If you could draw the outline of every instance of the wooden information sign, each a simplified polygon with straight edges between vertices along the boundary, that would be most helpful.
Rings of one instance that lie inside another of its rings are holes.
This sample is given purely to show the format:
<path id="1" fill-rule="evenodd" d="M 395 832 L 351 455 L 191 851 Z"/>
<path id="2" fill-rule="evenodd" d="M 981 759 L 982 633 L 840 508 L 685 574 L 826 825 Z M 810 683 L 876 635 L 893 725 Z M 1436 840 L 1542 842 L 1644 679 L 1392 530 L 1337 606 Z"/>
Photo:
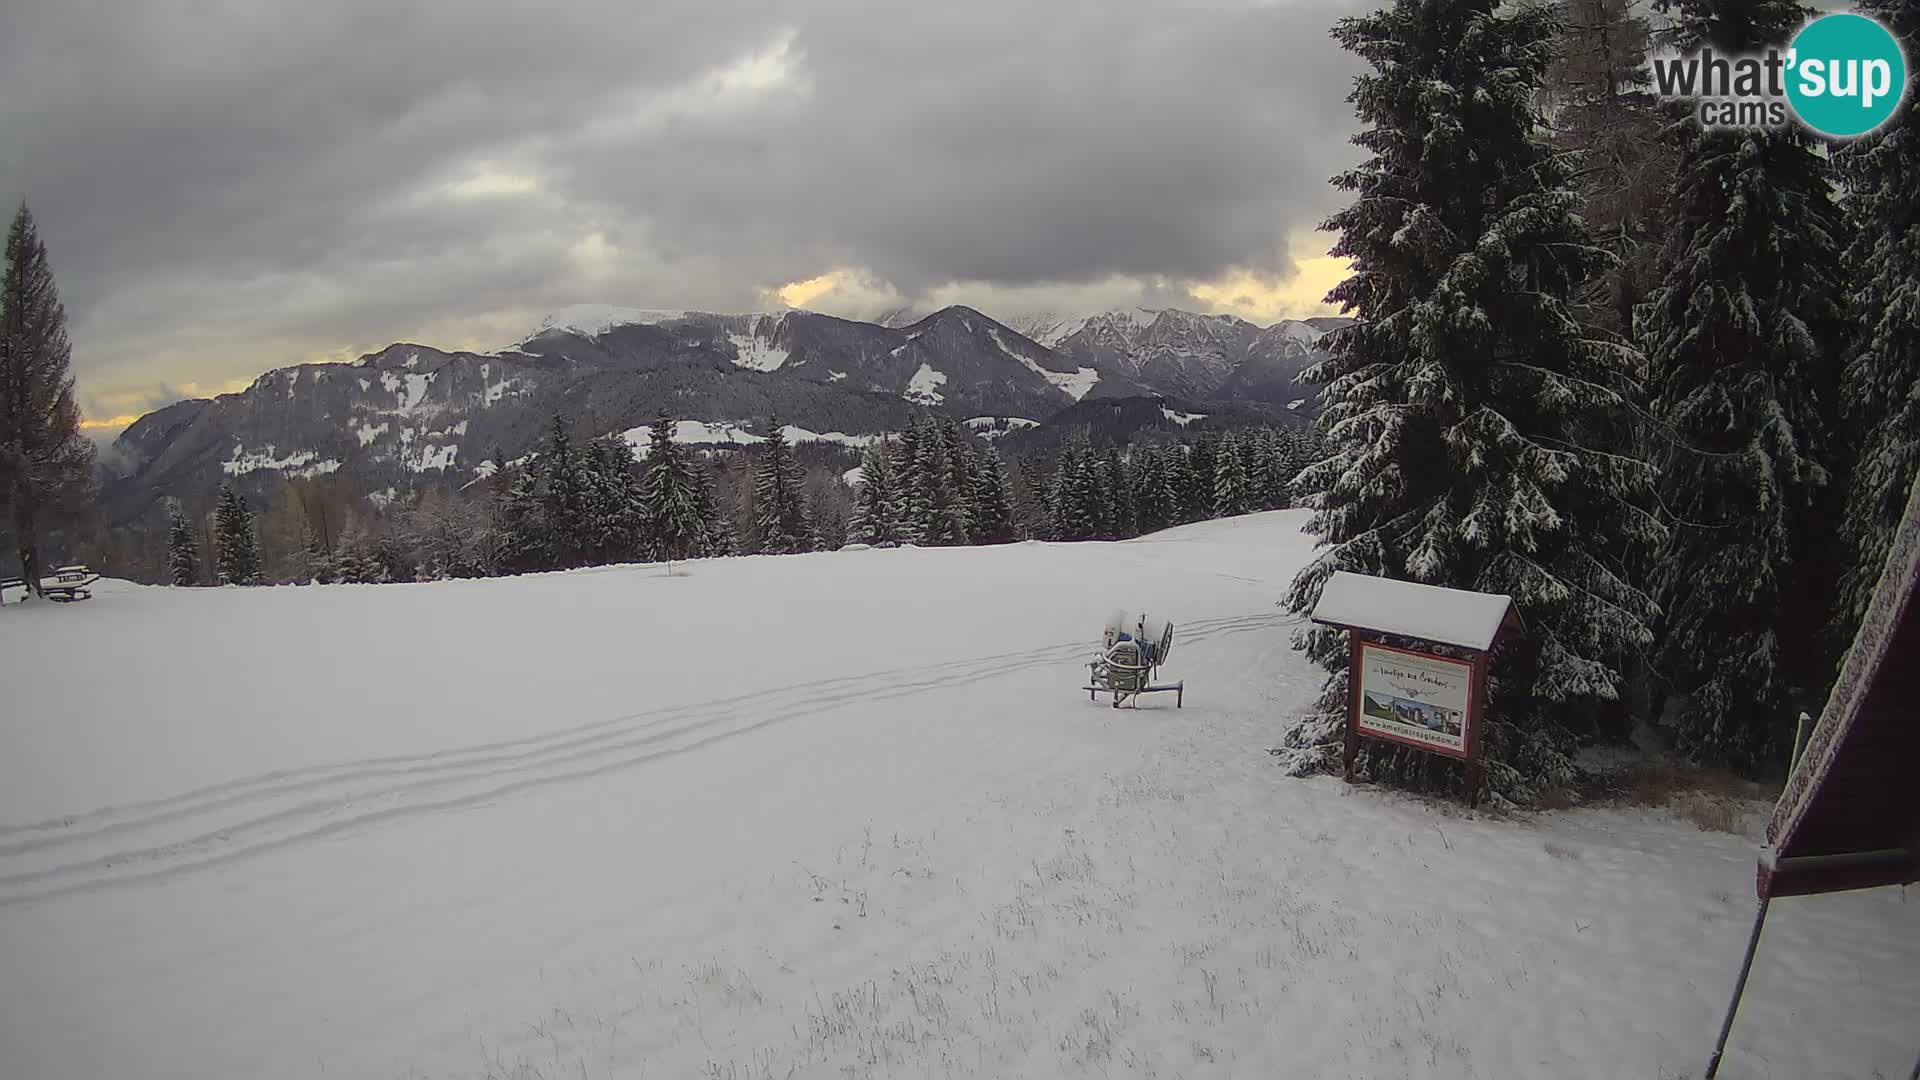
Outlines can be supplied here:
<path id="1" fill-rule="evenodd" d="M 1376 738 L 1468 762 L 1470 782 L 1477 787 L 1489 654 L 1499 639 L 1521 627 L 1510 598 L 1337 571 L 1327 581 L 1311 618 L 1315 623 L 1349 630 L 1351 698 L 1344 763 L 1350 781 L 1361 737 Z M 1384 636 L 1457 650 L 1465 656 L 1383 643 Z"/>

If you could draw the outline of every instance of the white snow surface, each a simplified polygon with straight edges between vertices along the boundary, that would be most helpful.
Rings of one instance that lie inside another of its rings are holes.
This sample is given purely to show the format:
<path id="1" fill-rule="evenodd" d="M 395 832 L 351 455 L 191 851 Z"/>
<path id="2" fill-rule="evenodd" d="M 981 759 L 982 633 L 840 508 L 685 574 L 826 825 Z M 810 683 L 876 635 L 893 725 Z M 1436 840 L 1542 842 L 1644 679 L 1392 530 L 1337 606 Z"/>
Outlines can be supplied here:
<path id="1" fill-rule="evenodd" d="M 1013 417 L 980 416 L 967 419 L 964 423 L 978 437 L 990 443 L 1016 431 L 1039 426 L 1039 422 L 1027 418 Z"/>
<path id="2" fill-rule="evenodd" d="M 1328 577 L 1312 616 L 1315 621 L 1346 627 L 1359 627 L 1477 650 L 1490 649 L 1513 602 L 1507 597 L 1339 571 Z"/>
<path id="3" fill-rule="evenodd" d="M 1289 641 L 1298 623 L 1276 605 L 1310 550 L 1300 510 L 1204 523 L 1124 543 L 880 550 L 633 566 L 427 585 L 172 589 L 103 581 L 86 604 L 0 607 L 3 674 L 71 670 L 76 655 L 98 659 L 87 679 L 12 679 L 0 730 L 0 1073 L 38 1080 L 109 1077 L 1523 1077 L 1643 1078 L 1697 1075 L 1736 971 L 1751 917 L 1754 843 L 1652 810 L 1590 810 L 1502 818 L 1324 778 L 1288 780 L 1266 754 L 1322 684 Z M 1775 903 L 1722 1075 L 1730 1078 L 1906 1075 L 1920 978 L 1920 907 L 1887 889 Z M 1115 711 L 1077 691 L 1104 618 L 1116 603 L 1175 620 L 1187 701 Z"/>
<path id="4" fill-rule="evenodd" d="M 307 478 L 332 473 L 338 470 L 340 463 L 337 459 L 321 459 L 317 452 L 309 450 L 296 450 L 279 456 L 275 446 L 270 444 L 262 450 L 247 451 L 242 443 L 236 442 L 233 452 L 221 465 L 223 474 L 236 477 L 263 470 L 277 471 L 286 476 Z"/>
<path id="5" fill-rule="evenodd" d="M 943 401 L 943 396 L 936 387 L 947 383 L 947 375 L 935 369 L 923 362 L 909 381 L 908 387 L 902 396 L 919 403 L 933 405 Z"/>
<path id="6" fill-rule="evenodd" d="M 1190 413 L 1180 412 L 1163 407 L 1161 410 L 1165 418 L 1184 427 L 1195 421 L 1205 419 L 1208 414 Z"/>
<path id="7" fill-rule="evenodd" d="M 1099 380 L 1098 370 L 1090 367 L 1079 367 L 1072 373 L 1058 372 L 1045 368 L 1023 352 L 1009 346 L 997 330 L 989 330 L 989 334 L 996 345 L 1004 354 L 1018 362 L 1076 401 L 1081 400 Z"/>
<path id="8" fill-rule="evenodd" d="M 766 442 L 766 438 L 748 431 L 738 423 L 718 421 L 677 420 L 674 427 L 673 441 L 678 444 L 699 445 L 753 445 Z M 782 432 L 788 444 L 803 442 L 833 442 L 856 448 L 863 447 L 879 439 L 880 435 L 833 432 L 817 433 L 795 425 L 783 425 Z M 650 426 L 642 426 L 623 431 L 620 436 L 633 448 L 636 458 L 645 459 L 650 441 Z"/>
<path id="9" fill-rule="evenodd" d="M 735 365 L 753 370 L 767 372 L 776 370 L 786 363 L 790 351 L 763 340 L 755 333 L 733 333 L 728 336 L 736 351 Z"/>
<path id="10" fill-rule="evenodd" d="M 1308 347 L 1315 345 L 1325 332 L 1317 329 L 1305 322 L 1288 320 L 1277 324 L 1288 339 Z"/>
<path id="11" fill-rule="evenodd" d="M 568 306 L 550 314 L 535 333 L 516 344 L 522 344 L 541 333 L 557 330 L 576 333 L 589 338 L 596 337 L 616 327 L 626 325 L 653 325 L 685 318 L 688 313 L 682 310 L 643 309 L 599 304 L 582 304 Z"/>

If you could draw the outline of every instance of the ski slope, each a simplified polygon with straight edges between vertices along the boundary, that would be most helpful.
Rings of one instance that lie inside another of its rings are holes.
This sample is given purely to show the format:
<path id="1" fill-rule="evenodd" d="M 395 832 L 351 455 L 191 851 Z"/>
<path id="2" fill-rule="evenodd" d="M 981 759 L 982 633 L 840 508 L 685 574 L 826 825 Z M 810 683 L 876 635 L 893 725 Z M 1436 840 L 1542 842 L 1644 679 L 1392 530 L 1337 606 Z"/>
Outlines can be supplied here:
<path id="1" fill-rule="evenodd" d="M 1295 511 L 1205 523 L 1126 543 L 849 551 L 415 585 L 183 590 L 103 583 L 90 603 L 0 610 L 0 1077 L 291 1077 L 1650 1077 L 1698 1075 L 1751 918 L 1753 844 L 1651 811 L 1595 810 L 1499 819 L 1325 778 L 1287 780 L 1264 752 L 1318 690 L 1277 601 L 1310 549 Z M 1856 1077 L 1909 1071 L 1920 978 L 1920 904 L 1889 890 L 1776 904 L 1723 1077 Z M 1187 679 L 1186 702 L 1114 711 L 1076 691 L 1100 624 L 1117 605 L 1168 616 L 1180 626 L 1168 675 Z"/>

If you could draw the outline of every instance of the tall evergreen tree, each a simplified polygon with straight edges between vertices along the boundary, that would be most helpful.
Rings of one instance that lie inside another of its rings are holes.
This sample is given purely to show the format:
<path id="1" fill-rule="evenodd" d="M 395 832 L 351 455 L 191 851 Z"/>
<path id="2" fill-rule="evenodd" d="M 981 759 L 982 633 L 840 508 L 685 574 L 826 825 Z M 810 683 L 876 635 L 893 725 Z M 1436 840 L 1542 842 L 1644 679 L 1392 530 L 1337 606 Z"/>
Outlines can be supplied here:
<path id="1" fill-rule="evenodd" d="M 1016 538 L 1031 539 L 1048 535 L 1048 505 L 1043 473 L 1031 455 L 1021 453 L 1008 463 L 1007 478 L 1013 512 L 1015 534 Z"/>
<path id="2" fill-rule="evenodd" d="M 198 548 L 192 525 L 181 511 L 176 508 L 171 512 L 168 540 L 168 563 L 170 579 L 175 586 L 191 586 L 200 584 L 200 562 Z"/>
<path id="3" fill-rule="evenodd" d="M 1654 34 L 1637 0 L 1555 0 L 1561 28 L 1545 87 L 1546 106 L 1554 121 L 1554 144 L 1579 155 L 1574 186 L 1580 198 L 1580 212 L 1595 240 L 1618 260 L 1579 294 L 1578 314 L 1611 333 L 1630 334 L 1634 309 L 1657 283 L 1658 230 L 1673 179 L 1679 145 L 1665 133 L 1673 121 L 1650 89 L 1648 57 Z"/>
<path id="4" fill-rule="evenodd" d="M 648 554 L 655 560 L 687 559 L 704 551 L 710 520 L 703 515 L 703 497 L 695 470 L 699 463 L 689 461 L 690 452 L 673 441 L 674 422 L 662 413 L 650 427 L 646 470 L 639 489 L 639 508 Z"/>
<path id="5" fill-rule="evenodd" d="M 1005 472 L 999 454 L 990 448 L 978 455 L 978 472 L 972 508 L 976 542 L 986 544 L 1005 543 L 1014 539 L 1016 534 L 1013 510 Z"/>
<path id="6" fill-rule="evenodd" d="M 803 475 L 785 440 L 784 431 L 776 415 L 769 420 L 769 431 L 754 478 L 754 546 L 758 552 L 768 554 L 792 553 L 810 550 L 814 541 L 812 524 L 808 518 L 802 487 Z"/>
<path id="7" fill-rule="evenodd" d="M 1173 486 L 1168 465 L 1170 456 L 1181 452 L 1179 448 L 1137 447 L 1131 453 L 1132 475 L 1131 482 L 1137 494 L 1137 525 L 1140 532 L 1149 533 L 1166 528 L 1177 520 L 1179 512 L 1179 497 Z"/>
<path id="8" fill-rule="evenodd" d="M 1340 235 L 1332 252 L 1353 259 L 1353 273 L 1328 296 L 1360 320 L 1329 337 L 1330 357 L 1304 375 L 1324 387 L 1321 425 L 1333 452 L 1299 477 L 1325 551 L 1296 578 L 1288 603 L 1297 614 L 1312 610 L 1330 573 L 1343 570 L 1513 596 L 1529 634 L 1502 647 L 1494 662 L 1484 746 L 1495 793 L 1522 802 L 1571 777 L 1569 728 L 1589 725 L 1597 704 L 1617 699 L 1623 655 L 1648 643 L 1652 606 L 1624 577 L 1617 553 L 1659 540 L 1660 524 L 1642 508 L 1653 476 L 1648 466 L 1583 446 L 1574 436 L 1595 418 L 1623 408 L 1637 354 L 1616 340 L 1597 337 L 1570 314 L 1570 297 L 1609 262 L 1575 216 L 1569 164 L 1537 131 L 1533 100 L 1551 56 L 1553 14 L 1539 9 L 1503 10 L 1495 0 L 1400 0 L 1370 15 L 1340 20 L 1333 35 L 1373 68 L 1358 78 L 1352 99 L 1366 128 L 1354 141 L 1372 157 L 1334 181 L 1356 199 L 1327 222 Z M 1319 629 L 1303 636 L 1311 657 L 1331 671 L 1320 720 L 1290 736 L 1296 769 L 1333 763 L 1348 693 L 1345 634 Z M 1379 777 L 1417 779 L 1425 763 L 1408 752 L 1369 746 L 1361 766 Z"/>
<path id="9" fill-rule="evenodd" d="M 254 520 L 244 497 L 229 484 L 222 484 L 215 512 L 216 564 L 219 579 L 222 584 L 258 585 L 261 567 Z"/>
<path id="10" fill-rule="evenodd" d="M 959 425 L 951 420 L 942 420 L 938 427 L 945 476 L 938 501 L 941 513 L 941 532 L 946 544 L 965 545 L 974 542 L 974 524 L 972 515 L 978 468 L 974 453 Z"/>
<path id="11" fill-rule="evenodd" d="M 544 544 L 546 568 L 563 569 L 586 565 L 595 546 L 588 471 L 579 453 L 573 445 L 566 419 L 556 414 L 552 419 L 547 443 L 532 464 L 542 523 L 539 535 Z"/>
<path id="12" fill-rule="evenodd" d="M 1236 516 L 1248 513 L 1252 508 L 1252 489 L 1245 453 L 1248 448 L 1246 441 L 1229 433 L 1221 439 L 1215 457 L 1213 503 L 1215 514 L 1222 517 Z"/>
<path id="13" fill-rule="evenodd" d="M 1182 524 L 1199 520 L 1194 491 L 1197 485 L 1194 462 L 1194 449 L 1184 444 L 1173 444 L 1166 449 L 1162 465 L 1167 485 L 1174 494 L 1170 524 Z"/>
<path id="14" fill-rule="evenodd" d="M 1092 453 L 1085 443 L 1064 446 L 1057 457 L 1049 497 L 1051 534 L 1055 540 L 1082 540 L 1091 537 L 1098 526 L 1095 489 L 1089 464 Z"/>
<path id="15" fill-rule="evenodd" d="M 587 490 L 587 561 L 599 564 L 626 561 L 644 557 L 665 558 L 658 550 L 642 487 L 642 477 L 636 474 L 632 448 L 621 435 L 611 435 L 589 442 L 581 464 Z M 686 557 L 677 550 L 672 557 Z"/>
<path id="16" fill-rule="evenodd" d="M 555 566 L 537 479 L 531 469 L 514 469 L 512 477 L 494 489 L 495 519 L 501 532 L 500 568 L 511 574 L 551 569 Z M 336 549 L 336 569 L 342 580 L 353 580 L 340 563 L 348 546 L 344 537 Z M 497 474 L 493 479 L 499 482 L 503 474 Z"/>
<path id="17" fill-rule="evenodd" d="M 895 545 L 908 541 L 908 532 L 904 520 L 904 508 L 893 458 L 892 440 L 883 438 L 867 446 L 863 451 L 860 482 L 857 486 L 854 517 L 849 524 L 849 537 L 852 542 L 873 545 Z"/>
<path id="18" fill-rule="evenodd" d="M 964 501 L 952 484 L 952 464 L 946 441 L 936 422 L 930 419 L 920 428 L 915 447 L 916 457 L 911 470 L 917 482 L 910 508 L 920 543 L 941 546 L 965 544 L 969 540 Z"/>
<path id="19" fill-rule="evenodd" d="M 732 519 L 719 501 L 712 464 L 700 458 L 696 452 L 689 451 L 689 467 L 695 482 L 696 502 L 701 528 L 700 556 L 715 557 L 734 554 L 736 541 Z"/>
<path id="20" fill-rule="evenodd" d="M 1101 480 L 1102 506 L 1106 536 L 1115 539 L 1122 539 L 1137 535 L 1137 511 L 1134 499 L 1134 491 L 1118 447 L 1110 447 L 1104 459 Z"/>
<path id="21" fill-rule="evenodd" d="M 1216 515 L 1213 500 L 1216 483 L 1216 460 L 1219 443 L 1218 437 L 1210 433 L 1201 435 L 1192 446 L 1188 459 L 1189 465 L 1185 498 L 1187 521 L 1205 520 Z"/>
<path id="22" fill-rule="evenodd" d="M 1674 443 L 1664 470 L 1661 497 L 1676 520 L 1670 541 L 1652 565 L 1654 596 L 1665 615 L 1654 660 L 1674 690 L 1678 744 L 1695 758 L 1756 768 L 1782 754 L 1796 707 L 1818 711 L 1833 669 L 1818 636 L 1835 585 L 1828 547 L 1834 511 L 1826 505 L 1834 462 L 1831 426 L 1843 343 L 1842 215 L 1831 193 L 1830 168 L 1809 136 L 1791 126 L 1777 130 L 1712 129 L 1693 134 L 1678 168 L 1667 240 L 1660 257 L 1661 283 L 1640 313 L 1638 329 L 1648 351 L 1654 394 L 1651 412 Z M 1788 0 L 1678 0 L 1676 25 L 1684 48 L 1709 46 L 1722 56 L 1752 52 L 1792 38 L 1807 10 Z"/>
<path id="23" fill-rule="evenodd" d="M 1856 633 L 1888 557 L 1890 545 L 1920 467 L 1920 95 L 1910 90 L 1903 105 L 1881 130 L 1845 146 L 1834 158 L 1849 190 L 1848 204 L 1861 225 L 1849 255 L 1856 318 L 1863 331 L 1844 371 L 1843 416 L 1855 462 L 1840 533 L 1844 571 L 1836 614 L 1835 641 L 1843 647 Z M 1908 0 L 1862 0 L 1859 11 L 1878 18 L 1898 36 L 1909 59 L 1920 58 L 1920 5 Z"/>
<path id="24" fill-rule="evenodd" d="M 92 446 L 80 433 L 65 316 L 45 247 L 24 203 L 17 211 L 6 237 L 4 275 L 0 275 L 0 508 L 9 512 L 22 574 L 32 595 L 41 595 L 43 572 L 39 551 L 40 532 L 59 515 L 77 511 L 90 493 L 93 456 Z"/>
<path id="25" fill-rule="evenodd" d="M 936 534 L 933 489 L 923 467 L 922 446 L 925 424 L 921 419 L 915 419 L 903 428 L 895 445 L 894 469 L 902 514 L 903 542 L 919 543 L 934 543 L 932 536 Z"/>

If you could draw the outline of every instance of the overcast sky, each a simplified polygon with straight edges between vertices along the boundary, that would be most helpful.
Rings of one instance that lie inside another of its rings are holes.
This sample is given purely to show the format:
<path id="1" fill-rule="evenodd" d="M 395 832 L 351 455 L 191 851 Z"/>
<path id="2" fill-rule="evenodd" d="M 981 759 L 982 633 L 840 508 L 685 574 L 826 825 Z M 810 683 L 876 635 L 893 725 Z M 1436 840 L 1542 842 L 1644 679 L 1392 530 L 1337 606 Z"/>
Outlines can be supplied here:
<path id="1" fill-rule="evenodd" d="M 315 359 L 349 359 L 397 340 L 493 349 L 524 336 L 548 310 L 576 302 L 733 311 L 799 306 L 862 318 L 904 304 L 968 303 L 994 314 L 1088 311 L 1136 303 L 1231 311 L 1261 320 L 1313 313 L 1336 271 L 1315 228 L 1337 201 L 1326 179 L 1356 159 L 1347 94 L 1356 65 L 1326 35 L 1344 5 L 1313 0 L 971 0 L 967 3 L 699 0 L 325 0 L 28 0 L 8 5 L 0 59 L 0 196 L 26 198 L 40 223 L 67 307 L 83 406 L 94 423 L 241 386 L 267 369 Z"/>

